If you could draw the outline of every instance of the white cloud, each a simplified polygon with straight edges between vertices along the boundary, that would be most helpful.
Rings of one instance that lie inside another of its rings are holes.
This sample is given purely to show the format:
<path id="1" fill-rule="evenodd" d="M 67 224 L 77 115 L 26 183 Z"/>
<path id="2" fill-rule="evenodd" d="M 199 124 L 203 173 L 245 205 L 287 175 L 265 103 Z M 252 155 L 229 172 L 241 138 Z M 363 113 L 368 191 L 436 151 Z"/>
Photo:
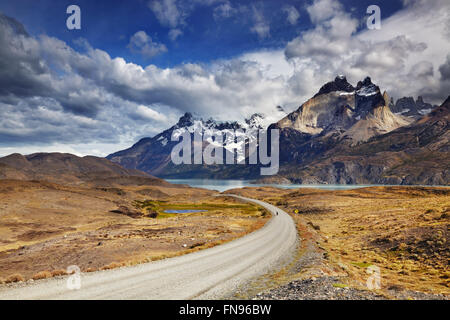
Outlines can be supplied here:
<path id="1" fill-rule="evenodd" d="M 307 7 L 307 11 L 310 17 L 311 22 L 315 24 L 319 23 L 332 17 L 336 15 L 336 13 L 342 11 L 342 5 L 338 1 L 334 0 L 315 0 L 313 4 Z"/>
<path id="2" fill-rule="evenodd" d="M 251 52 L 246 53 L 238 57 L 239 60 L 257 62 L 261 67 L 265 79 L 266 78 L 274 78 L 280 76 L 289 77 L 293 75 L 294 70 L 292 64 L 285 59 L 284 52 L 281 48 L 276 50 L 262 50 Z"/>
<path id="3" fill-rule="evenodd" d="M 150 108 L 143 105 L 139 105 L 136 110 L 136 114 L 145 119 L 151 120 L 162 121 L 167 121 L 167 118 L 162 114 Z"/>
<path id="4" fill-rule="evenodd" d="M 234 15 L 238 10 L 239 9 L 234 8 L 229 1 L 225 1 L 225 2 L 221 4 L 214 8 L 213 12 L 213 16 L 216 20 L 222 18 L 228 18 Z"/>
<path id="5" fill-rule="evenodd" d="M 445 29 L 450 17 L 450 3 L 444 0 L 416 1 L 408 1 L 404 9 L 386 19 L 382 20 L 382 30 L 366 30 L 356 33 L 358 21 L 345 12 L 341 4 L 336 0 L 316 0 L 307 9 L 311 19 L 315 24 L 315 28 L 304 32 L 287 44 L 285 54 L 296 66 L 296 72 L 302 73 L 307 72 L 311 73 L 313 78 L 322 81 L 326 78 L 330 79 L 336 74 L 346 74 L 350 81 L 355 82 L 368 75 L 378 84 L 395 97 L 423 95 L 434 103 L 439 103 L 442 98 L 442 89 L 438 73 L 434 72 L 445 60 L 445 56 L 450 50 L 449 36 Z"/>
<path id="6" fill-rule="evenodd" d="M 293 25 L 297 24 L 298 18 L 299 20 L 300 15 L 297 9 L 293 6 L 291 6 L 287 5 L 283 7 L 282 11 L 286 13 L 287 15 L 287 21 L 292 25 Z"/>
<path id="7" fill-rule="evenodd" d="M 180 36 L 184 34 L 183 30 L 188 25 L 187 20 L 196 7 L 203 6 L 209 6 L 218 4 L 222 4 L 214 9 L 214 16 L 216 19 L 216 15 L 227 14 L 231 13 L 232 8 L 229 4 L 228 0 L 193 0 L 189 1 L 179 0 L 150 0 L 147 4 L 150 9 L 153 13 L 158 21 L 162 26 L 170 28 L 168 35 L 171 40 L 174 41 Z"/>
<path id="8" fill-rule="evenodd" d="M 158 20 L 163 26 L 167 26 L 171 28 L 175 28 L 179 25 L 184 23 L 184 16 L 177 6 L 176 1 L 174 0 L 156 0 L 148 2 L 148 5 L 155 15 Z"/>
<path id="9" fill-rule="evenodd" d="M 425 101 L 429 97 L 436 103 L 441 103 L 450 90 L 450 50 L 446 22 L 450 13 L 448 1 L 433 0 L 426 2 L 433 10 L 420 11 L 420 2 L 408 5 L 401 11 L 382 21 L 382 30 L 356 32 L 359 21 L 343 10 L 338 1 L 318 0 L 306 9 L 316 24 L 312 29 L 302 32 L 283 49 L 248 52 L 231 59 L 212 62 L 208 64 L 184 64 L 169 68 L 160 68 L 151 64 L 145 67 L 127 61 L 121 57 L 113 58 L 106 52 L 84 43 L 85 52 L 80 53 L 62 41 L 52 37 L 13 36 L 8 28 L 0 28 L 0 62 L 4 61 L 0 75 L 0 153 L 10 151 L 11 145 L 15 145 L 15 150 L 55 150 L 63 144 L 68 152 L 106 154 L 132 144 L 142 137 L 154 135 L 175 123 L 180 115 L 187 111 L 224 120 L 240 120 L 256 112 L 263 113 L 278 121 L 277 104 L 291 111 L 312 96 L 324 83 L 333 79 L 338 74 L 345 74 L 352 84 L 368 75 L 383 88 L 396 97 L 424 95 Z M 144 47 L 151 42 L 147 34 L 139 34 L 135 40 Z M 321 7 L 324 1 L 338 10 L 331 13 Z M 252 23 L 265 21 L 262 15 L 250 16 Z"/>
<path id="10" fill-rule="evenodd" d="M 179 36 L 183 35 L 183 31 L 179 29 L 171 29 L 168 34 L 170 39 L 173 41 L 175 41 Z"/>
<path id="11" fill-rule="evenodd" d="M 270 36 L 270 27 L 269 23 L 264 16 L 263 11 L 262 9 L 257 7 L 258 6 L 253 5 L 252 8 L 252 13 L 253 25 L 250 30 L 254 33 L 256 33 L 261 40 Z"/>
<path id="12" fill-rule="evenodd" d="M 132 52 L 138 53 L 147 58 L 151 58 L 157 55 L 162 53 L 167 52 L 167 47 L 163 44 L 155 43 L 149 35 L 144 31 L 138 31 L 131 37 L 129 42 L 128 47 Z"/>

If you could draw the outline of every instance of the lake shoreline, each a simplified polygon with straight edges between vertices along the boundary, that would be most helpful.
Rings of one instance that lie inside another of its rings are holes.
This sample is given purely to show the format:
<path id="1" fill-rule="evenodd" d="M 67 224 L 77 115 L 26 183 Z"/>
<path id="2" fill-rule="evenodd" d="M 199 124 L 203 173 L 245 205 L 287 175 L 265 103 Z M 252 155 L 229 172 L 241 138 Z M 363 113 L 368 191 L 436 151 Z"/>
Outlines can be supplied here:
<path id="1" fill-rule="evenodd" d="M 357 185 L 347 184 L 293 184 L 295 183 L 288 184 L 266 183 L 255 183 L 255 180 L 218 179 L 166 179 L 167 182 L 178 184 L 184 184 L 193 187 L 201 188 L 223 192 L 231 189 L 249 187 L 274 187 L 282 189 L 288 189 L 311 188 L 325 190 L 347 190 L 371 187 L 382 187 L 386 186 L 395 187 L 436 187 L 447 188 L 450 186 L 430 185 L 388 185 L 366 184 Z"/>

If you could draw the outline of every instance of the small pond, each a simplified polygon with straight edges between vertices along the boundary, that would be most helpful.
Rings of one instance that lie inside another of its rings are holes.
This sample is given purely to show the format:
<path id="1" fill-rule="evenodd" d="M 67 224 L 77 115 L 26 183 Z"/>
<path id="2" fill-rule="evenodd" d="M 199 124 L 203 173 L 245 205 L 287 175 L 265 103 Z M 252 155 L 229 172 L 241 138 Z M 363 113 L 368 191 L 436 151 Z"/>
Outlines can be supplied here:
<path id="1" fill-rule="evenodd" d="M 208 210 L 192 210 L 184 209 L 182 210 L 165 210 L 164 213 L 174 213 L 178 214 L 179 213 L 187 213 L 204 212 Z"/>

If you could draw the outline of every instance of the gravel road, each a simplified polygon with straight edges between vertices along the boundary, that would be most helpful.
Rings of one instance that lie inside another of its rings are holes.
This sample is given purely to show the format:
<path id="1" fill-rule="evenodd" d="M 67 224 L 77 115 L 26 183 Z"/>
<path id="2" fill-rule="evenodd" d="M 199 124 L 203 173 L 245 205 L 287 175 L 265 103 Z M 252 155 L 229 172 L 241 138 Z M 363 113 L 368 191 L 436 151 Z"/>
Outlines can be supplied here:
<path id="1" fill-rule="evenodd" d="M 292 218 L 282 210 L 270 204 L 257 200 L 236 196 L 240 199 L 253 202 L 267 208 L 273 216 L 264 227 L 243 237 L 225 244 L 178 257 L 118 269 L 81 274 L 81 288 L 73 290 L 67 288 L 67 277 L 56 278 L 11 286 L 3 286 L 0 290 L 0 299 L 215 299 L 230 295 L 235 289 L 255 277 L 266 273 L 288 261 L 294 252 L 297 244 L 297 232 Z"/>

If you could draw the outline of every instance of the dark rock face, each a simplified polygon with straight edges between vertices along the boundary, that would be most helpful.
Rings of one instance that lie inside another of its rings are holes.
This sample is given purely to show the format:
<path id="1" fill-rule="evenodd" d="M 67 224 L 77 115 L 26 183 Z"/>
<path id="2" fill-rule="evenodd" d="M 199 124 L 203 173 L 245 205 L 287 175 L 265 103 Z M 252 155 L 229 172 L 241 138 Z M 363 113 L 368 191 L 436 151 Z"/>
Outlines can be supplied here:
<path id="1" fill-rule="evenodd" d="M 314 135 L 320 140 L 320 136 L 337 135 L 353 144 L 363 142 L 373 136 L 383 134 L 410 123 L 413 119 L 394 114 L 390 109 L 391 99 L 385 91 L 382 95 L 379 87 L 373 83 L 368 76 L 362 81 L 358 81 L 357 88 L 349 87 L 345 77 L 339 77 L 322 88 L 319 94 L 303 103 L 298 109 L 277 122 L 280 128 L 292 128 L 302 132 Z M 349 92 L 344 90 L 353 90 Z"/>
<path id="2" fill-rule="evenodd" d="M 350 147 L 338 142 L 335 147 L 321 154 L 312 161 L 296 166 L 289 164 L 282 168 L 280 175 L 287 177 L 292 181 L 299 183 L 333 183 L 356 184 L 395 184 L 404 185 L 413 184 L 436 185 L 450 185 L 450 179 L 450 110 L 450 98 L 440 106 L 434 109 L 431 113 L 412 124 L 398 129 L 383 135 L 373 137 L 368 141 L 359 145 Z"/>
<path id="3" fill-rule="evenodd" d="M 338 91 L 351 92 L 355 91 L 355 89 L 352 85 L 348 83 L 346 77 L 344 76 L 337 76 L 334 81 L 329 82 L 322 86 L 319 91 L 314 97 L 316 97 L 320 95 L 325 94 L 332 92 Z"/>
<path id="4" fill-rule="evenodd" d="M 363 81 L 359 81 L 356 88 L 356 110 L 361 117 L 365 117 L 372 110 L 377 107 L 382 106 L 386 103 L 382 94 L 379 87 L 372 83 L 370 77 L 366 77 Z"/>
<path id="5" fill-rule="evenodd" d="M 357 84 L 356 89 L 357 91 L 362 89 L 363 88 L 372 88 L 376 87 L 372 82 L 370 77 L 366 77 L 363 81 L 359 81 Z"/>
<path id="6" fill-rule="evenodd" d="M 418 96 L 416 102 L 413 97 L 405 97 L 398 99 L 396 103 L 392 107 L 393 112 L 414 118 L 414 119 L 418 119 L 423 116 L 430 112 L 434 107 L 437 107 L 425 102 L 421 96 Z"/>
<path id="7" fill-rule="evenodd" d="M 193 117 L 191 113 L 187 112 L 181 117 L 176 125 L 176 126 L 182 128 L 180 127 L 185 127 L 189 126 L 193 124 Z"/>
<path id="8" fill-rule="evenodd" d="M 399 99 L 398 99 L 394 106 L 393 112 L 401 112 L 407 109 L 409 110 L 416 109 L 416 104 L 413 97 L 404 97 Z"/>

